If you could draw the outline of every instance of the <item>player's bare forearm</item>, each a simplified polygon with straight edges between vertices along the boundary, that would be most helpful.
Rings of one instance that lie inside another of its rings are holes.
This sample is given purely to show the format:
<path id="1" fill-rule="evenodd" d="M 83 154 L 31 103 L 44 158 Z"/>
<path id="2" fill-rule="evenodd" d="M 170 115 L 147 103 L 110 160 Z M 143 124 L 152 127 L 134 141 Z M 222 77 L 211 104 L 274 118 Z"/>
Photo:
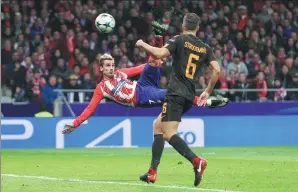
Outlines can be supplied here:
<path id="1" fill-rule="evenodd" d="M 145 49 L 145 51 L 149 53 L 153 56 L 157 58 L 160 58 L 161 57 L 160 52 L 161 54 L 161 49 L 163 48 L 154 47 L 144 42 L 145 43 L 141 46 Z"/>
<path id="2" fill-rule="evenodd" d="M 147 52 L 156 58 L 161 59 L 166 57 L 170 55 L 169 51 L 167 51 L 169 50 L 163 47 L 162 48 L 156 47 L 154 47 L 146 43 L 141 40 L 137 40 L 139 41 L 136 44 L 136 46 L 141 47 Z"/>
<path id="3" fill-rule="evenodd" d="M 220 74 L 220 67 L 217 61 L 213 61 L 210 63 L 210 67 L 212 71 L 212 73 L 211 78 L 207 87 L 206 90 L 209 94 L 211 94 L 219 78 Z"/>

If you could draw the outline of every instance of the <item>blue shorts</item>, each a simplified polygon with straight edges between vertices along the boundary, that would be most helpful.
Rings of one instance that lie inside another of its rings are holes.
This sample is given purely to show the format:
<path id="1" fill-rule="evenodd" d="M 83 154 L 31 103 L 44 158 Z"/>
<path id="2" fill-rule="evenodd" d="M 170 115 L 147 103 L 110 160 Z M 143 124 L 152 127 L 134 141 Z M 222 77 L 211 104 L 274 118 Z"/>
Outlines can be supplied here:
<path id="1" fill-rule="evenodd" d="M 167 90 L 165 89 L 161 89 L 160 86 L 160 81 L 161 71 L 160 67 L 153 67 L 151 66 L 147 63 L 145 66 L 143 71 L 138 81 L 136 89 L 137 97 L 137 107 L 148 107 L 161 106 L 165 98 L 165 97 Z"/>

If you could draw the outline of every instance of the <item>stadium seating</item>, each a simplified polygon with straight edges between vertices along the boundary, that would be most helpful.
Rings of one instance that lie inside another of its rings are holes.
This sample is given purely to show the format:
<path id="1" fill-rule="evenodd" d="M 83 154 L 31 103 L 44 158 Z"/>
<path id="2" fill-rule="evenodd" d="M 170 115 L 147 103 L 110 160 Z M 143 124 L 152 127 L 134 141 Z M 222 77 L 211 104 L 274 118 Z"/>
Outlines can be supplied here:
<path id="1" fill-rule="evenodd" d="M 163 34 L 165 40 L 180 33 L 181 19 L 184 13 L 191 12 L 197 13 L 201 18 L 200 30 L 197 35 L 214 49 L 215 55 L 222 67 L 221 77 L 216 88 L 231 99 L 237 101 L 253 100 L 268 101 L 298 100 L 298 91 L 286 91 L 291 88 L 298 88 L 298 6 L 290 1 L 282 1 L 285 3 L 274 3 L 274 1 L 254 1 L 228 0 L 218 1 L 214 0 L 204 1 L 169 1 L 173 4 L 166 4 L 166 1 L 127 1 L 107 0 L 100 4 L 95 0 L 82 0 L 70 1 L 48 0 L 37 1 L 31 0 L 23 1 L 13 1 L 3 0 L 1 5 L 2 19 L 2 43 L 1 47 L 2 83 L 12 91 L 11 97 L 16 101 L 42 101 L 44 96 L 47 92 L 43 88 L 48 82 L 50 75 L 55 74 L 56 78 L 52 83 L 52 87 L 66 89 L 93 89 L 101 75 L 99 71 L 96 58 L 101 54 L 108 53 L 113 55 L 118 68 L 129 67 L 140 64 L 146 61 L 148 55 L 134 46 L 136 40 L 141 38 L 151 43 L 153 35 L 150 23 L 156 20 L 168 30 Z M 93 25 L 95 17 L 101 12 L 108 12 L 116 18 L 116 28 L 111 34 L 105 35 L 98 32 Z M 167 80 L 171 75 L 171 58 L 169 58 L 163 66 L 163 77 L 162 86 L 166 87 Z M 210 76 L 207 70 L 201 74 L 197 85 L 197 89 L 203 89 L 208 81 Z M 75 87 L 69 87 L 69 80 L 74 78 L 78 81 Z M 248 92 L 247 89 L 261 89 L 257 92 Z M 86 93 L 85 101 L 90 100 L 90 95 Z M 227 89 L 238 89 L 238 91 L 227 91 Z M 90 74 L 92 81 L 88 80 Z M 274 91 L 268 91 L 270 87 Z"/>

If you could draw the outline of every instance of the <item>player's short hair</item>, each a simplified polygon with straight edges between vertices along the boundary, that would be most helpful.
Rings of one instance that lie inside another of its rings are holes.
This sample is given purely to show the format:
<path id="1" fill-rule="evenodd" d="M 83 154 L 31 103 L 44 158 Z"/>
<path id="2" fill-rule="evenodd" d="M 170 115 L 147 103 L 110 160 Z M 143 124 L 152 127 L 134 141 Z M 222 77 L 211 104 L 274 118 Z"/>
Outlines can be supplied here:
<path id="1" fill-rule="evenodd" d="M 101 55 L 99 59 L 99 62 L 100 66 L 103 66 L 105 60 L 115 60 L 113 58 L 110 54 L 104 53 L 106 54 Z"/>
<path id="2" fill-rule="evenodd" d="M 196 30 L 196 29 L 199 25 L 200 23 L 200 19 L 198 15 L 194 13 L 188 13 L 184 16 L 183 21 L 183 25 L 186 29 L 191 31 Z"/>

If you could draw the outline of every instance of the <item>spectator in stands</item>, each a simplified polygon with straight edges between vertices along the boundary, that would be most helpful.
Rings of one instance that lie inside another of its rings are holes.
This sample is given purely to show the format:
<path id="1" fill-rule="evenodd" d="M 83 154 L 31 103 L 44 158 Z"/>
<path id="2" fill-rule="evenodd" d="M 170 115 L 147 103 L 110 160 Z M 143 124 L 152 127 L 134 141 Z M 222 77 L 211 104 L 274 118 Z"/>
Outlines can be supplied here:
<path id="1" fill-rule="evenodd" d="M 237 56 L 237 50 L 232 40 L 228 40 L 227 47 L 226 45 L 225 51 L 228 52 L 229 56 L 229 58 L 230 60 L 234 59 L 235 55 L 237 58 L 238 54 Z M 226 27 L 222 30 L 227 29 L 227 35 L 229 35 L 230 37 L 229 29 L 230 28 Z"/>
<path id="2" fill-rule="evenodd" d="M 247 75 L 248 75 L 248 71 L 247 67 L 244 63 L 240 61 L 240 58 L 238 54 L 236 54 L 235 56 L 234 54 L 233 62 L 230 62 L 228 65 L 227 69 L 227 73 L 230 74 L 232 70 L 233 71 L 237 74 L 242 73 L 242 72 L 246 74 Z"/>
<path id="3" fill-rule="evenodd" d="M 284 25 L 284 36 L 285 34 L 286 38 L 290 38 L 291 37 L 291 33 L 293 32 L 297 32 L 296 31 L 295 27 L 291 25 L 290 21 L 287 19 L 286 19 L 283 21 Z"/>
<path id="4" fill-rule="evenodd" d="M 95 58 L 95 54 L 93 50 L 91 50 L 89 41 L 87 40 L 89 39 L 84 39 L 81 47 L 80 52 L 84 54 L 88 59 L 93 60 Z"/>
<path id="5" fill-rule="evenodd" d="M 224 65 L 223 60 L 224 59 L 222 55 L 222 53 L 220 49 L 215 49 L 214 54 L 216 59 L 221 67 L 221 68 L 225 67 L 222 65 Z"/>
<path id="6" fill-rule="evenodd" d="M 15 81 L 16 76 L 20 76 L 22 69 L 14 71 L 16 63 L 21 63 L 27 70 L 27 80 L 31 80 L 32 69 L 38 66 L 43 77 L 48 78 L 51 73 L 61 76 L 60 81 L 67 80 L 75 64 L 80 66 L 80 78 L 83 82 L 83 74 L 90 73 L 92 80 L 96 82 L 101 78 L 95 54 L 99 55 L 108 52 L 114 56 L 116 65 L 120 68 L 133 66 L 144 62 L 148 56 L 143 50 L 135 49 L 135 40 L 141 38 L 150 42 L 153 36 L 149 28 L 150 24 L 154 19 L 160 22 L 169 29 L 164 34 L 164 42 L 175 35 L 180 34 L 181 18 L 179 13 L 183 14 L 190 11 L 198 13 L 201 18 L 200 30 L 197 35 L 214 49 L 215 55 L 221 64 L 222 68 L 227 70 L 227 76 L 229 88 L 235 87 L 242 72 L 246 74 L 246 81 L 253 82 L 260 72 L 264 72 L 268 87 L 273 79 L 278 78 L 286 89 L 292 82 L 292 77 L 298 70 L 297 58 L 298 48 L 297 34 L 298 24 L 298 6 L 294 2 L 256 1 L 233 0 L 225 1 L 174 1 L 177 12 L 170 17 L 169 11 L 165 11 L 160 15 L 155 12 L 155 7 L 163 9 L 165 2 L 156 0 L 148 1 L 137 1 L 133 4 L 128 1 L 113 1 L 103 0 L 100 4 L 96 4 L 94 0 L 86 1 L 79 0 L 75 1 L 31 1 L 19 1 L 2 1 L 3 12 L 4 16 L 1 23 L 2 33 L 1 65 L 3 82 L 14 92 L 17 84 L 9 84 Z M 105 35 L 99 34 L 92 26 L 96 15 L 105 12 L 111 13 L 116 18 L 116 26 L 113 32 Z M 170 76 L 172 72 L 171 67 L 173 58 L 169 56 L 162 69 L 164 74 Z M 202 72 L 203 79 L 209 80 L 208 73 Z M 24 65 L 31 58 L 30 64 Z M 291 99 L 287 95 L 286 99 Z M 290 58 L 294 59 L 293 63 Z"/>
<path id="7" fill-rule="evenodd" d="M 257 16 L 257 19 L 261 21 L 262 23 L 266 23 L 267 22 L 271 19 L 269 11 L 267 6 L 265 4 L 262 9 L 261 14 L 260 12 Z"/>
<path id="8" fill-rule="evenodd" d="M 17 102 L 23 102 L 27 101 L 26 97 L 25 96 L 25 92 L 24 88 L 22 88 L 18 86 L 17 88 L 16 86 L 15 93 L 15 97 L 14 101 Z"/>
<path id="9" fill-rule="evenodd" d="M 45 81 L 41 76 L 40 70 L 37 68 L 36 67 L 33 71 L 33 76 L 31 80 L 28 83 L 27 95 L 29 96 L 30 100 L 41 100 L 42 98 L 42 87 L 45 86 L 46 82 Z"/>
<path id="10" fill-rule="evenodd" d="M 261 91 L 258 91 L 256 97 L 257 95 L 257 100 L 260 101 L 266 101 L 267 99 L 267 90 L 268 88 L 267 83 L 265 79 L 264 73 L 261 71 L 260 71 L 257 76 L 257 79 L 256 84 L 254 88 L 259 89 L 261 89 Z"/>
<path id="11" fill-rule="evenodd" d="M 274 76 L 281 73 L 281 67 L 280 63 L 276 61 L 276 57 L 274 56 L 275 55 L 269 54 L 265 60 L 266 67 L 267 65 L 269 68 L 270 73 L 274 75 L 272 76 Z"/>
<path id="12" fill-rule="evenodd" d="M 13 33 L 11 28 L 8 24 L 8 26 L 6 26 L 4 30 L 4 34 L 2 36 L 2 40 L 5 41 L 7 40 L 11 42 L 13 41 L 14 37 L 15 34 Z"/>
<path id="13" fill-rule="evenodd" d="M 77 90 L 79 90 L 83 88 L 81 84 L 80 86 L 78 83 L 78 79 L 77 76 L 73 75 L 72 74 L 69 78 L 69 81 L 64 84 L 64 89 Z M 72 92 L 67 92 L 66 95 L 68 102 L 72 103 L 75 102 L 84 102 L 84 94 L 83 92 L 79 92 L 71 91 Z"/>
<path id="14" fill-rule="evenodd" d="M 265 44 L 262 48 L 260 55 L 261 59 L 264 60 L 265 60 L 266 56 L 270 55 L 268 54 L 275 55 L 276 55 L 276 49 L 274 45 L 273 46 L 272 41 L 271 39 L 267 39 L 265 42 Z"/>
<path id="15" fill-rule="evenodd" d="M 60 76 L 64 78 L 65 79 L 67 79 L 68 78 L 70 74 L 70 70 L 68 68 L 65 63 L 65 60 L 63 58 L 59 58 L 57 62 L 57 67 L 54 68 L 52 72 L 53 75 Z"/>
<path id="16" fill-rule="evenodd" d="M 254 49 L 256 52 L 257 53 L 259 54 L 261 50 L 262 44 L 261 40 L 260 39 L 259 34 L 258 32 L 254 30 L 254 31 L 251 32 L 251 35 L 249 40 L 248 41 L 248 48 Z"/>
<path id="17" fill-rule="evenodd" d="M 42 88 L 43 102 L 45 102 L 47 104 L 53 104 L 54 100 L 57 99 L 58 95 L 58 92 L 53 91 L 56 89 L 61 89 L 61 85 L 57 83 L 57 77 L 55 75 L 51 75 L 49 78 L 48 83 L 44 86 Z"/>
<path id="18" fill-rule="evenodd" d="M 229 64 L 231 60 L 230 59 L 229 53 L 227 52 L 225 52 L 222 59 L 221 63 L 222 63 L 221 67 L 224 69 L 227 69 L 228 65 Z"/>
<path id="19" fill-rule="evenodd" d="M 117 66 L 121 68 L 126 68 L 134 66 L 133 65 L 133 64 L 128 58 L 126 55 L 123 55 L 121 58 L 121 59 Z"/>
<path id="20" fill-rule="evenodd" d="M 54 68 L 58 65 L 57 64 L 58 59 L 62 58 L 61 51 L 58 49 L 56 49 L 54 53 L 54 55 L 52 55 L 51 60 L 52 67 Z"/>
<path id="21" fill-rule="evenodd" d="M 238 101 L 242 101 L 251 100 L 250 96 L 249 98 L 250 93 L 245 90 L 251 88 L 249 83 L 247 83 L 246 78 L 246 74 L 244 73 L 240 73 L 239 78 L 239 79 L 236 83 L 235 87 L 233 88 L 237 89 L 241 89 L 244 91 L 237 91 L 235 94 L 235 98 L 236 96 L 235 100 Z"/>
<path id="22" fill-rule="evenodd" d="M 293 38 L 289 38 L 287 42 L 287 45 L 285 46 L 285 50 L 287 54 L 288 57 L 295 58 L 296 55 L 298 50 L 296 46 L 295 45 L 294 39 Z"/>
<path id="23" fill-rule="evenodd" d="M 235 86 L 237 79 L 236 72 L 234 71 L 230 71 L 230 72 L 227 77 L 228 82 L 228 86 L 230 90 L 231 89 Z"/>
<path id="24" fill-rule="evenodd" d="M 19 87 L 20 87 L 24 88 L 26 85 L 26 68 L 19 63 L 17 63 L 19 62 L 15 63 L 14 72 L 13 70 L 11 82 L 12 88 L 12 97 L 14 97 L 14 93 L 16 92 L 16 88 Z"/>
<path id="25" fill-rule="evenodd" d="M 285 63 L 287 57 L 284 47 L 280 47 L 278 50 L 277 55 L 277 57 L 280 63 L 283 64 Z"/>
<path id="26" fill-rule="evenodd" d="M 80 69 L 80 75 L 83 75 L 89 72 L 89 59 L 87 57 L 83 57 Z"/>
<path id="27" fill-rule="evenodd" d="M 273 87 L 275 78 L 273 74 L 270 70 L 269 66 L 264 66 L 263 73 L 264 71 L 265 79 L 269 88 L 272 88 Z"/>
<path id="28" fill-rule="evenodd" d="M 76 64 L 74 65 L 73 66 L 72 75 L 76 76 L 79 80 L 77 81 L 79 81 L 78 84 L 79 84 L 83 83 L 81 81 L 81 77 L 80 70 L 81 72 L 80 65 Z"/>
<path id="29" fill-rule="evenodd" d="M 5 47 L 1 49 L 1 65 L 6 65 L 11 64 L 13 63 L 12 56 L 12 45 L 10 40 L 5 40 L 4 46 Z"/>
<path id="30" fill-rule="evenodd" d="M 217 87 L 221 90 L 228 90 L 229 86 L 228 79 L 226 74 L 226 70 L 224 69 L 222 69 L 220 73 L 219 82 L 219 87 Z"/>
<path id="31" fill-rule="evenodd" d="M 273 12 L 271 15 L 270 19 L 265 23 L 265 28 L 266 32 L 268 35 L 272 35 L 274 32 L 275 30 L 276 32 L 277 27 L 280 23 L 280 18 L 277 12 Z"/>
<path id="32" fill-rule="evenodd" d="M 244 52 L 247 52 L 248 46 L 247 48 L 247 43 L 245 41 L 243 33 L 244 32 L 238 31 L 236 36 L 235 43 L 235 48 L 236 46 L 237 50 L 240 50 Z"/>
<path id="33" fill-rule="evenodd" d="M 288 67 L 290 75 L 291 74 L 292 75 L 293 74 L 292 69 L 293 65 L 293 61 L 294 61 L 292 57 L 288 57 L 285 61 L 285 65 Z"/>
<path id="34" fill-rule="evenodd" d="M 292 69 L 292 74 L 294 74 L 298 73 L 298 55 L 297 55 L 294 61 L 294 63 Z"/>
<path id="35" fill-rule="evenodd" d="M 46 61 L 45 60 L 41 60 L 40 62 L 40 66 L 39 70 L 42 78 L 45 78 L 43 79 L 48 80 L 48 78 L 50 74 L 49 70 L 46 65 Z"/>
<path id="36" fill-rule="evenodd" d="M 92 81 L 91 78 L 91 77 L 90 73 L 85 73 L 83 77 L 82 83 L 80 84 L 82 84 L 81 88 L 84 89 L 88 90 L 92 90 L 96 87 L 95 86 Z M 84 101 L 90 101 L 92 97 L 93 93 L 91 92 L 85 92 L 84 95 Z M 80 81 L 79 78 L 78 81 Z M 80 85 L 79 82 L 78 85 Z"/>
<path id="37" fill-rule="evenodd" d="M 286 96 L 287 96 L 287 92 L 286 91 L 282 85 L 280 81 L 280 79 L 275 79 L 274 84 L 274 88 L 277 89 L 277 90 L 273 92 L 269 92 L 268 95 L 269 96 L 271 100 L 276 101 L 281 101 L 285 100 Z"/>
<path id="38" fill-rule="evenodd" d="M 289 86 L 292 82 L 292 77 L 290 73 L 289 72 L 288 66 L 287 65 L 283 65 L 282 68 L 282 73 L 280 75 L 280 79 L 283 87 L 288 88 Z"/>
<path id="39" fill-rule="evenodd" d="M 98 33 L 96 32 L 92 32 L 91 34 L 90 45 L 90 49 L 94 52 L 92 53 L 96 53 L 100 52 L 100 47 Z"/>
<path id="40" fill-rule="evenodd" d="M 23 62 L 20 64 L 26 68 L 26 81 L 28 82 L 32 79 L 33 75 L 33 70 L 35 66 L 34 65 L 32 62 L 31 57 L 27 56 Z"/>
<path id="41" fill-rule="evenodd" d="M 292 78 L 292 82 L 289 84 L 289 88 L 296 89 L 298 88 L 298 73 L 294 73 L 296 74 L 293 74 Z M 291 91 L 290 93 L 289 91 L 289 96 L 290 100 L 296 100 L 297 102 L 298 98 L 298 91 Z"/>
<path id="42" fill-rule="evenodd" d="M 253 58 L 255 54 L 256 54 L 254 49 L 248 49 L 248 51 L 245 55 L 245 60 L 244 58 L 245 63 L 249 64 L 250 63 L 253 61 Z M 249 73 L 250 71 L 248 66 L 248 68 Z"/>
<path id="43" fill-rule="evenodd" d="M 32 37 L 34 37 L 33 41 L 31 41 L 30 48 L 31 52 L 35 52 L 37 51 L 37 47 L 40 46 L 44 45 L 43 44 L 42 40 L 41 39 L 41 35 L 39 34 L 36 35 Z"/>

